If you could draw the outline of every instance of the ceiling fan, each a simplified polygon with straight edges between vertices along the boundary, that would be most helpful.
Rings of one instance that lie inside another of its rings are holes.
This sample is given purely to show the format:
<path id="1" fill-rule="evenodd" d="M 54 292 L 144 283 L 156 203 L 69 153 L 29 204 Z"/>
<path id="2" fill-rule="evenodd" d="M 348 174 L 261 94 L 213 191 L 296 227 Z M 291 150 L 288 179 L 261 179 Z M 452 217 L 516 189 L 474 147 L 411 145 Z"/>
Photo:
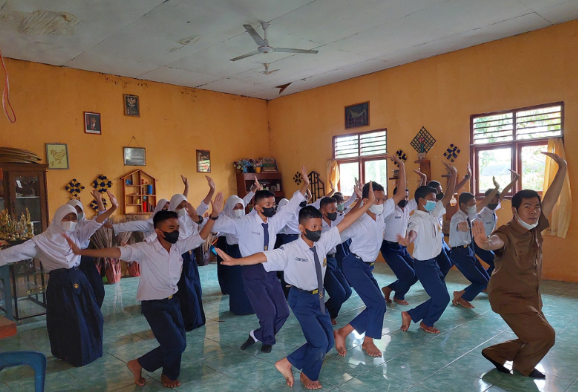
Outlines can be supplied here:
<path id="1" fill-rule="evenodd" d="M 264 39 L 259 35 L 251 25 L 247 24 L 243 25 L 246 30 L 257 44 L 258 46 L 257 50 L 234 58 L 229 61 L 236 61 L 255 55 L 262 53 L 280 52 L 287 53 L 310 54 L 316 54 L 319 52 L 316 50 L 310 50 L 291 48 L 275 48 L 269 45 L 267 38 L 267 29 L 270 23 L 264 22 L 261 23 L 264 33 Z"/>

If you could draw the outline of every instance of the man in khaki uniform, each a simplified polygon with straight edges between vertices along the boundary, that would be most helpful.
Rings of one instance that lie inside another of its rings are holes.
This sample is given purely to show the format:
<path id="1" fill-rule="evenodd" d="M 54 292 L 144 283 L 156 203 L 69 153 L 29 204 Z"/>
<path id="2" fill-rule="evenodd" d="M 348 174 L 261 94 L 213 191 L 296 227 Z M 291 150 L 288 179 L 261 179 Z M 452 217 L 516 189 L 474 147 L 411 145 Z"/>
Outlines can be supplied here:
<path id="1" fill-rule="evenodd" d="M 492 310 L 500 315 L 519 338 L 486 348 L 481 352 L 500 372 L 511 373 L 504 365 L 506 361 L 513 361 L 513 370 L 530 377 L 544 379 L 545 375 L 538 371 L 535 367 L 555 343 L 555 332 L 542 313 L 542 301 L 540 291 L 540 285 L 542 270 L 542 237 L 540 232 L 550 226 L 547 217 L 551 212 L 558 199 L 562 188 L 567 167 L 566 162 L 560 157 L 552 153 L 544 153 L 559 165 L 558 171 L 550 187 L 541 201 L 538 192 L 531 190 L 522 190 L 516 193 L 512 199 L 512 210 L 514 217 L 509 223 L 500 227 L 487 238 L 482 221 L 474 221 L 473 235 L 478 246 L 484 250 L 495 251 L 495 267 L 487 289 Z"/>

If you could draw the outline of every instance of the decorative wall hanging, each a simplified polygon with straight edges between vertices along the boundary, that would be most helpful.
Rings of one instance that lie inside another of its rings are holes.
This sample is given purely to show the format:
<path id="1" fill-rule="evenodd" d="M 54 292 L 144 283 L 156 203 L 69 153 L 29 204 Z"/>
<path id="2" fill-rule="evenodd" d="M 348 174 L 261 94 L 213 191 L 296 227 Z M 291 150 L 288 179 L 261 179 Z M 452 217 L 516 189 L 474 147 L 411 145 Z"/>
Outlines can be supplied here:
<path id="1" fill-rule="evenodd" d="M 94 188 L 100 193 L 105 193 L 106 191 L 112 187 L 112 181 L 107 178 L 107 176 L 103 175 L 99 175 L 92 183 L 93 188 Z"/>
<path id="2" fill-rule="evenodd" d="M 146 149 L 138 147 L 124 147 L 124 166 L 146 166 Z"/>
<path id="3" fill-rule="evenodd" d="M 196 150 L 196 156 L 197 172 L 202 173 L 210 173 L 211 171 L 210 151 L 206 150 Z"/>
<path id="4" fill-rule="evenodd" d="M 418 153 L 418 159 L 421 160 L 425 158 L 427 152 L 432 148 L 436 141 L 433 137 L 427 130 L 425 127 L 422 127 L 418 133 L 414 138 L 410 144 Z"/>
<path id="5" fill-rule="evenodd" d="M 101 117 L 100 113 L 84 112 L 84 125 L 85 133 L 92 134 L 101 135 Z"/>
<path id="6" fill-rule="evenodd" d="M 309 202 L 312 203 L 316 201 L 316 200 L 325 197 L 325 189 L 324 182 L 320 179 L 320 175 L 316 171 L 312 171 L 308 176 L 310 183 L 310 188 L 312 195 L 312 200 Z"/>
<path id="7" fill-rule="evenodd" d="M 447 150 L 444 154 L 445 157 L 452 162 L 457 158 L 460 152 L 460 149 L 456 146 L 454 144 L 450 144 L 450 145 Z"/>
<path id="8" fill-rule="evenodd" d="M 294 182 L 298 185 L 300 185 L 302 182 L 303 178 L 301 172 L 297 172 L 293 178 Z"/>
<path id="9" fill-rule="evenodd" d="M 345 129 L 369 125 L 369 102 L 366 102 L 358 104 L 345 107 Z"/>
<path id="10" fill-rule="evenodd" d="M 396 150 L 396 155 L 401 161 L 405 162 L 407 161 L 407 157 L 406 153 L 404 153 L 400 148 L 397 152 Z M 396 162 L 396 166 L 400 166 L 397 164 Z"/>
<path id="11" fill-rule="evenodd" d="M 73 179 L 65 186 L 65 190 L 68 191 L 73 199 L 79 199 L 79 193 L 86 188 L 82 184 L 75 179 Z"/>
<path id="12" fill-rule="evenodd" d="M 98 211 L 98 205 L 96 200 L 92 200 L 89 206 L 91 206 L 89 207 L 95 211 Z M 101 198 L 103 205 L 106 209 L 107 205 L 107 201 L 105 198 Z"/>
<path id="13" fill-rule="evenodd" d="M 140 106 L 139 97 L 135 95 L 124 94 L 123 96 L 124 106 L 124 114 L 127 116 L 140 117 Z"/>
<path id="14" fill-rule="evenodd" d="M 53 143 L 46 143 L 46 153 L 48 165 L 48 169 L 59 170 L 64 170 L 69 169 L 69 162 L 68 155 L 67 144 Z"/>

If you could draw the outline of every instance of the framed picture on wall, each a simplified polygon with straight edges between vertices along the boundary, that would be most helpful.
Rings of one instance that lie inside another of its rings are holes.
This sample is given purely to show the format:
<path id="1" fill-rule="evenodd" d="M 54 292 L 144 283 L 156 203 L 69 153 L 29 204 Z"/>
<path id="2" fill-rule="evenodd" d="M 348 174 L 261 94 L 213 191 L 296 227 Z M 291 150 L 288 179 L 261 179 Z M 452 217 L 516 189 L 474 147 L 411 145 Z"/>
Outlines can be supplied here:
<path id="1" fill-rule="evenodd" d="M 84 123 L 85 133 L 101 135 L 101 117 L 100 113 L 84 112 Z"/>
<path id="2" fill-rule="evenodd" d="M 135 95 L 125 94 L 123 95 L 124 105 L 124 114 L 127 116 L 140 117 L 140 106 L 139 97 Z"/>
<path id="3" fill-rule="evenodd" d="M 124 147 L 124 166 L 146 166 L 146 152 L 145 148 L 128 147 Z"/>
<path id="4" fill-rule="evenodd" d="M 68 155 L 67 144 L 55 143 L 46 143 L 46 153 L 48 165 L 48 169 L 59 170 L 65 170 L 69 169 L 69 159 Z"/>
<path id="5" fill-rule="evenodd" d="M 206 150 L 196 150 L 196 152 L 197 172 L 204 173 L 211 173 L 210 151 Z"/>
<path id="6" fill-rule="evenodd" d="M 369 102 L 365 102 L 363 103 L 357 104 L 345 107 L 345 129 L 354 128 L 369 125 Z"/>

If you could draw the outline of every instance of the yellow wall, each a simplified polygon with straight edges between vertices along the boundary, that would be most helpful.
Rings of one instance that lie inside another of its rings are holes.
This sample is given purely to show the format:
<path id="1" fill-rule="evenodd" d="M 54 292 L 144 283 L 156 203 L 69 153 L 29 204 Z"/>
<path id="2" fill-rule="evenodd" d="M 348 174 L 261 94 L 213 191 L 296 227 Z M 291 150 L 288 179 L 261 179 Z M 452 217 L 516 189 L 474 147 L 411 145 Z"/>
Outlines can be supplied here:
<path id="1" fill-rule="evenodd" d="M 117 195 L 123 195 L 119 177 L 139 167 L 123 167 L 123 147 L 128 145 L 133 135 L 146 151 L 147 164 L 142 169 L 159 180 L 157 194 L 168 199 L 175 193 L 184 191 L 179 174 L 187 176 L 191 185 L 189 199 L 196 206 L 209 190 L 203 174 L 196 172 L 196 149 L 211 150 L 212 176 L 218 188 L 227 195 L 236 193 L 236 180 L 231 161 L 244 157 L 268 156 L 269 142 L 267 135 L 267 102 L 262 100 L 108 75 L 7 59 L 6 64 L 9 71 L 12 103 L 17 115 L 17 122 L 10 125 L 3 115 L 0 121 L 0 146 L 20 148 L 33 151 L 45 160 L 45 142 L 68 143 L 70 170 L 48 170 L 49 205 L 50 215 L 69 198 L 63 186 L 74 177 L 87 187 L 80 196 L 86 206 L 91 200 L 89 183 L 99 174 L 104 174 L 114 181 L 112 191 Z M 83 111 L 101 112 L 102 135 L 84 134 Z M 123 94 L 134 94 L 140 97 L 141 111 L 140 119 L 123 115 Z M 137 146 L 134 140 L 130 146 Z"/>
<path id="2" fill-rule="evenodd" d="M 297 189 L 291 178 L 302 162 L 307 164 L 309 170 L 316 170 L 325 177 L 326 160 L 332 156 L 332 136 L 352 132 L 344 129 L 344 106 L 370 100 L 370 127 L 355 128 L 355 132 L 383 128 L 388 128 L 388 151 L 393 152 L 400 148 L 409 154 L 407 169 L 415 168 L 416 154 L 408 143 L 424 125 L 438 141 L 428 155 L 432 162 L 432 176 L 437 180 L 443 172 L 441 161 L 445 149 L 453 142 L 463 150 L 456 163 L 462 175 L 469 159 L 469 122 L 471 114 L 481 113 L 559 101 L 565 101 L 565 140 L 572 184 L 578 184 L 578 172 L 573 170 L 575 160 L 573 152 L 578 148 L 578 139 L 575 132 L 578 124 L 578 20 L 568 23 L 443 55 L 273 100 L 268 106 L 272 155 L 276 157 L 284 177 L 286 191 Z M 578 240 L 578 218 L 575 217 L 566 239 L 547 237 L 545 243 L 544 278 L 578 282 L 578 269 L 576 265 L 576 244 Z M 508 201 L 499 214 L 500 222 L 504 223 L 511 219 L 511 207 Z M 415 189 L 415 175 L 410 175 L 409 190 Z M 578 211 L 578 198 L 575 198 L 574 211 Z"/>

